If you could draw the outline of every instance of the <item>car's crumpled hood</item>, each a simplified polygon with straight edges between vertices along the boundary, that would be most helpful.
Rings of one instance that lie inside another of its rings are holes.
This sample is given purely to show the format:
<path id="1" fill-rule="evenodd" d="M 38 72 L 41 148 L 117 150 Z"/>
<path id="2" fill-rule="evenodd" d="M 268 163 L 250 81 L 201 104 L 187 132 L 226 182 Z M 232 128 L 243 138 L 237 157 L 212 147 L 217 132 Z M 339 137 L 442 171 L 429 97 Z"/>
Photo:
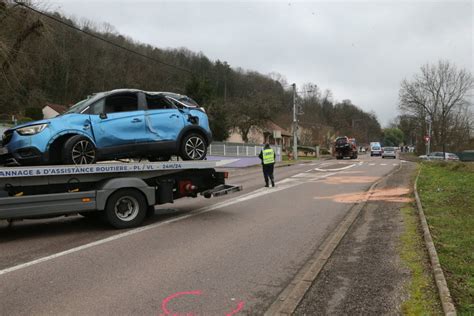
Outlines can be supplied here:
<path id="1" fill-rule="evenodd" d="M 35 125 L 43 124 L 47 123 L 48 124 L 53 123 L 60 120 L 64 123 L 65 120 L 66 122 L 71 118 L 77 116 L 81 116 L 82 118 L 85 114 L 80 114 L 72 113 L 71 114 L 67 114 L 58 116 L 54 118 L 40 120 L 28 122 L 18 125 L 7 130 L 14 130 L 25 127 Z"/>

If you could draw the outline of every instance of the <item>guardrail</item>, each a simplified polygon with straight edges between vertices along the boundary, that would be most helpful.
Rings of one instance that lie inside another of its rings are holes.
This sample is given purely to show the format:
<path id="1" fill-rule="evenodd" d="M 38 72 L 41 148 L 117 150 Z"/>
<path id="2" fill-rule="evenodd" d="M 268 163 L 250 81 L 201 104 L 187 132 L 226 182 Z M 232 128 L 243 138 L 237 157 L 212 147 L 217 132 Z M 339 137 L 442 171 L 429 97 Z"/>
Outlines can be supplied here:
<path id="1" fill-rule="evenodd" d="M 263 146 L 261 145 L 247 144 L 229 143 L 213 142 L 208 148 L 208 156 L 241 157 L 257 157 L 263 148 Z M 271 145 L 275 152 L 277 161 L 281 161 L 282 153 L 281 146 L 277 146 Z"/>

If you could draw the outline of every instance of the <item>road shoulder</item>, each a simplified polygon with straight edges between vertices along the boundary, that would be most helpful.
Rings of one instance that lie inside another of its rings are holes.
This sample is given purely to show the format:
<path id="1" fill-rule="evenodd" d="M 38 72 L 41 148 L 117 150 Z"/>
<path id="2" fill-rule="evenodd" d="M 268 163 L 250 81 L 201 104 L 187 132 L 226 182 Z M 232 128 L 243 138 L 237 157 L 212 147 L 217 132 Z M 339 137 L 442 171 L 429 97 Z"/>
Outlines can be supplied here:
<path id="1" fill-rule="evenodd" d="M 412 294 L 410 287 L 412 283 L 413 270 L 399 254 L 403 253 L 401 240 L 406 231 L 407 216 L 400 210 L 410 201 L 412 194 L 411 186 L 412 176 L 415 171 L 415 164 L 407 163 L 398 171 L 381 181 L 377 186 L 369 201 L 365 205 L 360 214 L 306 294 L 295 311 L 294 315 L 351 314 L 400 314 L 404 312 L 404 302 L 408 300 Z"/>

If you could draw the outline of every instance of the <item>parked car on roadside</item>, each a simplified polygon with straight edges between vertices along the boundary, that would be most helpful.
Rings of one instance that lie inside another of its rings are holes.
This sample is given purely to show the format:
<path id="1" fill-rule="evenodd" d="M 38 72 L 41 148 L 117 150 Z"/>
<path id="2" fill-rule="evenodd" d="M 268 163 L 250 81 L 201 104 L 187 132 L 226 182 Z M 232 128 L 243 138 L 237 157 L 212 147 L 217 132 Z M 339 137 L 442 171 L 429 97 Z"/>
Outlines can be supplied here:
<path id="1" fill-rule="evenodd" d="M 95 94 L 71 107 L 66 113 L 51 119 L 26 123 L 7 130 L 3 135 L 2 143 L 8 153 L 1 156 L 1 160 L 8 163 L 16 163 L 22 165 L 51 164 L 89 164 L 97 161 L 130 158 L 147 158 L 151 161 L 168 160 L 171 155 L 179 155 L 185 160 L 201 160 L 205 158 L 212 138 L 207 115 L 194 100 L 186 96 L 167 92 L 149 92 L 132 89 L 119 89 Z"/>
<path id="2" fill-rule="evenodd" d="M 395 147 L 383 147 L 381 157 L 383 158 L 387 157 L 396 158 L 396 154 L 397 148 Z"/>
<path id="3" fill-rule="evenodd" d="M 459 157 L 455 154 L 446 152 L 445 154 L 445 158 L 443 158 L 443 152 L 433 152 L 428 155 L 423 155 L 419 156 L 420 159 L 427 160 L 442 160 L 455 161 L 459 161 Z"/>

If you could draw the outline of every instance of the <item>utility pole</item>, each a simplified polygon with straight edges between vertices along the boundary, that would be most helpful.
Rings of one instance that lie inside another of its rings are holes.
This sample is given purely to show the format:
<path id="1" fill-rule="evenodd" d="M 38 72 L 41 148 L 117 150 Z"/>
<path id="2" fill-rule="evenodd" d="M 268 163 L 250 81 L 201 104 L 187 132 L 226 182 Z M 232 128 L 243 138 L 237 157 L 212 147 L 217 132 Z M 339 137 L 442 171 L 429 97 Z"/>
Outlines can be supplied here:
<path id="1" fill-rule="evenodd" d="M 224 74 L 224 105 L 226 105 L 227 93 L 227 89 L 226 78 L 226 74 Z"/>
<path id="2" fill-rule="evenodd" d="M 292 84 L 293 90 L 293 159 L 296 160 L 298 159 L 297 142 L 297 131 L 298 127 L 297 124 L 296 105 L 296 84 L 294 83 Z"/>
<path id="3" fill-rule="evenodd" d="M 429 155 L 430 153 L 431 147 L 430 149 L 431 141 L 431 127 L 432 123 L 430 118 L 428 121 L 428 140 L 426 150 L 426 155 Z"/>

